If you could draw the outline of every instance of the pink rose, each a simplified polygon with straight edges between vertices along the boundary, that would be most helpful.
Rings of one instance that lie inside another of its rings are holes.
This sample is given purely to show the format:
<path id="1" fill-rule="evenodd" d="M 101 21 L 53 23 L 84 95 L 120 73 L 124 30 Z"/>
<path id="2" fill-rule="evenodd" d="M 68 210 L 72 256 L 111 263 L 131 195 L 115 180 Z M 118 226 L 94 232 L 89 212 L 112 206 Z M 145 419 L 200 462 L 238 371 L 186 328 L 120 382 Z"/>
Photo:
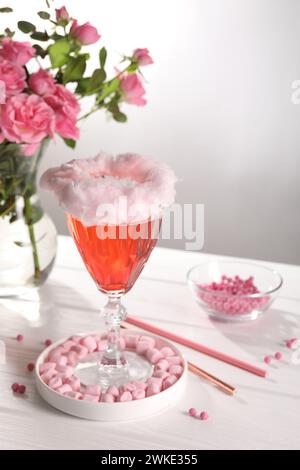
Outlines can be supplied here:
<path id="1" fill-rule="evenodd" d="M 153 59 L 152 58 L 149 54 L 149 50 L 146 48 L 138 48 L 134 50 L 133 54 L 133 58 L 137 63 L 140 66 L 145 66 L 153 63 Z"/>
<path id="2" fill-rule="evenodd" d="M 42 98 L 36 95 L 29 95 L 22 93 L 18 95 L 9 97 L 4 105 L 2 105 L 0 115 L 0 127 L 3 135 L 8 141 L 19 143 L 40 143 L 47 135 L 53 137 L 55 122 L 55 115 L 52 109 L 46 104 Z"/>
<path id="3" fill-rule="evenodd" d="M 4 104 L 6 100 L 6 85 L 4 81 L 0 80 L 0 104 Z"/>
<path id="4" fill-rule="evenodd" d="M 28 82 L 30 87 L 36 94 L 41 95 L 50 94 L 55 92 L 55 81 L 53 77 L 48 73 L 42 69 L 41 69 L 37 72 L 32 74 Z"/>
<path id="5" fill-rule="evenodd" d="M 101 37 L 98 33 L 96 28 L 94 27 L 88 22 L 82 25 L 78 25 L 77 21 L 75 19 L 72 24 L 70 32 L 71 32 L 71 34 L 80 44 L 85 45 L 89 45 L 94 43 L 98 41 Z"/>
<path id="6" fill-rule="evenodd" d="M 120 78 L 120 88 L 123 93 L 124 99 L 128 104 L 133 104 L 139 106 L 144 106 L 147 102 L 143 97 L 145 90 L 142 84 L 141 78 L 135 72 L 131 74 L 122 74 Z"/>
<path id="7" fill-rule="evenodd" d="M 55 85 L 55 91 L 53 94 L 47 95 L 44 98 L 47 104 L 54 110 L 56 118 L 56 125 L 55 129 L 62 137 L 77 140 L 79 137 L 79 130 L 76 125 L 77 123 L 77 117 L 80 110 L 80 107 L 76 98 L 74 94 L 68 90 L 62 85 Z"/>
<path id="8" fill-rule="evenodd" d="M 62 21 L 64 22 L 68 22 L 70 19 L 69 13 L 68 12 L 65 6 L 64 6 L 60 8 L 55 10 L 56 14 L 56 20 L 58 23 Z"/>
<path id="9" fill-rule="evenodd" d="M 4 38 L 2 41 L 2 47 L 0 50 L 0 56 L 9 61 L 19 65 L 24 65 L 34 56 L 36 52 L 29 42 L 22 42 L 14 41 L 10 38 Z"/>
<path id="10" fill-rule="evenodd" d="M 25 69 L 21 66 L 8 61 L 0 57 L 0 80 L 5 83 L 5 91 L 7 96 L 14 95 L 18 94 L 22 92 L 26 85 L 26 80 L 25 82 L 26 76 Z"/>

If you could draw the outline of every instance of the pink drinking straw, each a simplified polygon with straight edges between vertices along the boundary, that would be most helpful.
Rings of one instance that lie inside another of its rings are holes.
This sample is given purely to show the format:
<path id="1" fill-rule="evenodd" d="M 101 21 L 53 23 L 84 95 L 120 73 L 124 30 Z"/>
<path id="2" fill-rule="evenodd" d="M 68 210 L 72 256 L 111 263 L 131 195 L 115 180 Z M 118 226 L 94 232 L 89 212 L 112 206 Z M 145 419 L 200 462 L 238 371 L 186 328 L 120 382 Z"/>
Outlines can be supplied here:
<path id="1" fill-rule="evenodd" d="M 236 367 L 258 376 L 263 377 L 267 377 L 267 371 L 246 362 L 240 360 L 228 355 L 218 351 L 205 346 L 199 343 L 184 338 L 157 327 L 144 322 L 135 318 L 131 316 L 126 316 L 126 322 L 133 325 L 137 327 L 166 338 L 177 343 L 185 346 L 229 364 Z"/>

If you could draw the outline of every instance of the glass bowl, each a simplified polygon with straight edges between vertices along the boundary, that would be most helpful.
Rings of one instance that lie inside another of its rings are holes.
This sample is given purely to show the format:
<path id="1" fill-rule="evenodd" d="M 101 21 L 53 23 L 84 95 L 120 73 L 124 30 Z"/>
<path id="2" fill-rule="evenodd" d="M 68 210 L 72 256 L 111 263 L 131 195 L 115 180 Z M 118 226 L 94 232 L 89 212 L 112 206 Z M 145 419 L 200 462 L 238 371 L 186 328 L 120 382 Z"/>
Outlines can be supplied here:
<path id="1" fill-rule="evenodd" d="M 230 321 L 254 320 L 270 308 L 271 305 L 277 296 L 283 283 L 281 275 L 276 271 L 266 267 L 252 263 L 233 261 L 218 261 L 216 260 L 197 265 L 189 270 L 187 276 L 187 281 L 198 303 L 209 315 L 221 320 Z M 246 291 L 257 291 L 254 293 L 240 293 L 242 289 L 236 289 L 228 278 L 235 279 L 235 284 L 241 282 L 242 285 L 246 280 L 257 288 L 246 288 Z M 223 287 L 220 286 L 223 280 Z M 232 287 L 227 287 L 229 283 Z"/>

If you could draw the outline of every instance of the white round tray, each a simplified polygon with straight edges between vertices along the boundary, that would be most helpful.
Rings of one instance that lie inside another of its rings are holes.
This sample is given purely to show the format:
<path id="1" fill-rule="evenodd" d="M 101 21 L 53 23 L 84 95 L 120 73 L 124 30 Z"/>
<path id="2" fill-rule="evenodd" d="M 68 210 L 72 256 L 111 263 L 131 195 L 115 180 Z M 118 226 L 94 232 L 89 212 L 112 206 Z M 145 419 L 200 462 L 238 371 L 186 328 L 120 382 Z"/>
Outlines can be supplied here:
<path id="1" fill-rule="evenodd" d="M 156 395 L 142 399 L 126 402 L 105 403 L 101 402 L 96 403 L 82 400 L 76 400 L 62 395 L 52 389 L 42 381 L 39 372 L 39 367 L 51 350 L 63 343 L 67 338 L 59 341 L 46 348 L 38 357 L 35 367 L 36 385 L 38 391 L 41 396 L 47 403 L 65 413 L 86 419 L 104 421 L 126 421 L 139 419 L 148 417 L 158 413 L 172 406 L 179 400 L 183 393 L 187 382 L 187 364 L 182 354 L 175 346 L 164 339 L 158 337 L 147 333 L 147 336 L 152 336 L 157 342 L 157 347 L 169 346 L 182 358 L 183 368 L 183 374 L 174 385 Z M 128 335 L 141 334 L 141 332 L 129 330 Z M 95 332 L 77 335 L 84 336 L 91 334 L 95 334 Z"/>

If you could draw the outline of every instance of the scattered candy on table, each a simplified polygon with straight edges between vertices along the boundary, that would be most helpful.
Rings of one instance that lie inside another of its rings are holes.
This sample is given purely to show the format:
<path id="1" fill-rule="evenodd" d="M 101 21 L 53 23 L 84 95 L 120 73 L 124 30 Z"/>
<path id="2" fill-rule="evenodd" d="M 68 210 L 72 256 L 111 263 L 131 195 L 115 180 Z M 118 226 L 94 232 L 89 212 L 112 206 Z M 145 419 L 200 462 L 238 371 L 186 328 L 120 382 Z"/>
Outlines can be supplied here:
<path id="1" fill-rule="evenodd" d="M 243 280 L 237 275 L 233 277 L 222 275 L 220 282 L 213 282 L 209 284 L 199 284 L 199 288 L 207 292 L 198 292 L 199 298 L 206 303 L 209 308 L 217 312 L 226 314 L 235 315 L 250 313 L 257 308 L 262 308 L 265 304 L 269 302 L 269 296 L 257 297 L 242 297 L 261 293 L 254 283 L 254 279 L 251 275 L 248 279 Z"/>
<path id="2" fill-rule="evenodd" d="M 280 361 L 282 358 L 283 357 L 281 352 L 276 352 L 274 356 L 276 360 Z"/>
<path id="3" fill-rule="evenodd" d="M 50 339 L 46 339 L 44 343 L 46 347 L 50 347 L 48 346 L 52 345 L 52 340 Z"/>
<path id="4" fill-rule="evenodd" d="M 264 362 L 267 364 L 270 364 L 272 360 L 272 357 L 268 355 L 269 356 L 265 356 L 264 358 Z"/>
<path id="5" fill-rule="evenodd" d="M 194 408 L 190 408 L 188 414 L 189 412 L 189 415 L 193 417 L 196 416 L 197 412 L 198 411 Z"/>
<path id="6" fill-rule="evenodd" d="M 202 411 L 199 416 L 200 421 L 201 420 L 205 420 L 204 421 L 208 420 L 209 416 L 207 412 L 206 411 Z"/>
<path id="7" fill-rule="evenodd" d="M 24 394 L 26 391 L 26 386 L 22 384 L 14 383 L 13 383 L 11 387 L 12 391 L 15 393 Z"/>
<path id="8" fill-rule="evenodd" d="M 27 364 L 27 370 L 31 372 L 32 371 L 34 370 L 35 364 L 31 362 Z"/>
<path id="9" fill-rule="evenodd" d="M 19 334 L 16 336 L 16 340 L 20 342 L 24 340 L 24 336 L 21 334 Z"/>

